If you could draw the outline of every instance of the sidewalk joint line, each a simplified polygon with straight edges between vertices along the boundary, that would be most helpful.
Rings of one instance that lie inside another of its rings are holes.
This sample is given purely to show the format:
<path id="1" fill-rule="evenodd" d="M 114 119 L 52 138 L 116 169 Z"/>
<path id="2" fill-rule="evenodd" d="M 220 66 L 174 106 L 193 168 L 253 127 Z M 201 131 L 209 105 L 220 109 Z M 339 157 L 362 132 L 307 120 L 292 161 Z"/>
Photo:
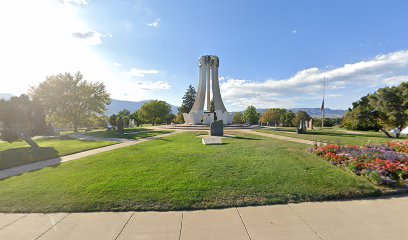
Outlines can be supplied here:
<path id="1" fill-rule="evenodd" d="M 115 240 L 118 239 L 118 238 L 121 234 L 127 225 L 128 223 L 135 213 L 136 212 L 132 212 L 132 213 L 129 218 L 128 218 L 126 222 L 119 233 L 116 237 Z"/>
<path id="2" fill-rule="evenodd" d="M 180 226 L 179 236 L 179 240 L 181 240 L 182 230 L 183 226 L 183 222 L 184 214 L 182 211 L 181 215 L 182 213 L 181 217 Z"/>
<path id="3" fill-rule="evenodd" d="M 251 237 L 246 226 L 240 213 L 237 207 L 236 209 L 238 214 L 244 227 L 247 234 L 249 238 L 249 240 L 251 240 Z"/>
<path id="4" fill-rule="evenodd" d="M 59 223 L 62 221 L 72 213 L 68 213 L 68 214 L 54 224 L 41 234 L 37 237 L 33 240 L 35 240 L 39 239 L 41 237 L 49 231 Z"/>
<path id="5" fill-rule="evenodd" d="M 324 238 L 317 233 L 318 232 L 314 230 L 312 226 L 303 219 L 298 212 L 296 212 L 288 203 L 288 206 L 301 220 L 302 221 L 316 234 L 319 238 L 319 239 L 324 240 Z"/>
<path id="6" fill-rule="evenodd" d="M 21 217 L 17 219 L 6 225 L 1 228 L 0 229 L 1 230 L 2 230 L 7 227 L 11 225 L 25 217 L 29 215 L 30 214 L 26 214 Z"/>

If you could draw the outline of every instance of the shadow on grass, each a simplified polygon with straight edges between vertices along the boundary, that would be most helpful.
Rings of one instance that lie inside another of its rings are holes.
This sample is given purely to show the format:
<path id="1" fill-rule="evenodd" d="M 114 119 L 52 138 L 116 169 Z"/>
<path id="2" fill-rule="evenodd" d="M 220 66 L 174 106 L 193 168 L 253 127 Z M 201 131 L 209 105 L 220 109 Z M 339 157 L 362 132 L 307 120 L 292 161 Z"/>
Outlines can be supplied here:
<path id="1" fill-rule="evenodd" d="M 52 147 L 41 147 L 37 149 L 34 149 L 30 147 L 23 147 L 19 148 L 13 148 L 5 150 L 0 152 L 0 171 L 5 169 L 19 166 L 32 163 L 51 159 L 58 158 L 58 152 Z"/>
<path id="2" fill-rule="evenodd" d="M 344 137 L 351 137 L 356 138 L 363 137 L 382 138 L 386 138 L 386 136 L 379 135 L 375 135 L 368 133 L 357 134 L 341 132 L 339 131 L 335 132 L 331 132 L 321 131 L 323 132 L 315 131 L 308 131 L 304 134 L 307 135 L 325 136 Z M 291 132 L 295 132 L 295 130 L 281 129 L 264 129 L 273 132 L 273 131 L 278 132 L 283 132 L 283 133 L 287 132 L 287 133 Z"/>
<path id="3" fill-rule="evenodd" d="M 235 136 L 236 137 L 232 137 L 236 139 L 249 140 L 262 140 L 258 138 L 249 137 Z"/>

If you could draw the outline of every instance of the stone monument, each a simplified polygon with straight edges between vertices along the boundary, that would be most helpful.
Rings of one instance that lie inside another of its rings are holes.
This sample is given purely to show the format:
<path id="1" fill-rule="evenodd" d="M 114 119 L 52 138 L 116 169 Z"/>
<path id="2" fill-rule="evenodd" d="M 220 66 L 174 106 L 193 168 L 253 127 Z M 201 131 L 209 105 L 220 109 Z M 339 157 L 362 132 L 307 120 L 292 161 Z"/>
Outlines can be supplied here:
<path id="1" fill-rule="evenodd" d="M 198 90 L 197 92 L 196 99 L 190 112 L 188 113 L 184 113 L 183 115 L 185 123 L 194 125 L 197 124 L 201 124 L 202 119 L 204 124 L 210 124 L 214 121 L 215 117 L 220 120 L 225 124 L 232 124 L 233 118 L 233 114 L 228 112 L 227 111 L 223 103 L 221 96 L 218 76 L 219 60 L 218 56 L 209 55 L 205 55 L 200 57 L 200 70 Z M 210 112 L 210 103 L 211 89 L 214 103 L 214 112 Z M 207 102 L 206 111 L 204 111 L 204 105 L 207 97 Z M 212 88 L 211 88 L 210 90 L 210 84 Z"/>
<path id="2" fill-rule="evenodd" d="M 210 125 L 210 135 L 213 136 L 223 136 L 223 122 L 220 120 L 216 121 L 213 121 Z"/>
<path id="3" fill-rule="evenodd" d="M 306 133 L 306 121 L 302 119 L 301 118 L 299 125 L 296 130 L 296 132 L 297 134 L 301 134 Z"/>

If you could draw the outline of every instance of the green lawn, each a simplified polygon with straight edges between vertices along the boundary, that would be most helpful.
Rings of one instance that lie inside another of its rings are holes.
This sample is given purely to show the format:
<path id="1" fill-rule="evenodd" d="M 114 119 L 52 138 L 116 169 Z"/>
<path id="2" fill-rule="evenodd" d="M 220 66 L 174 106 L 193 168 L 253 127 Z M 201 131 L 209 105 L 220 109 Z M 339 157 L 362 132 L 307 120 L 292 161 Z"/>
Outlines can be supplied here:
<path id="1" fill-rule="evenodd" d="M 174 132 L 171 130 L 155 130 L 143 128 L 127 128 L 129 129 L 124 129 L 124 134 L 118 133 L 117 131 L 97 130 L 86 133 L 86 135 L 90 136 L 108 138 L 123 138 L 136 140 L 137 139 L 143 138 L 150 137 L 167 133 Z"/>
<path id="2" fill-rule="evenodd" d="M 296 128 L 269 128 L 267 129 L 262 129 L 257 131 L 266 133 L 303 139 L 315 141 L 335 144 L 354 145 L 377 144 L 383 143 L 394 140 L 396 140 L 392 138 L 388 138 L 381 132 L 374 132 L 352 131 L 348 131 L 344 129 L 338 128 L 330 128 L 307 130 L 307 134 L 296 134 Z"/>
<path id="3" fill-rule="evenodd" d="M 67 135 L 55 138 L 45 138 L 36 140 L 40 147 L 39 149 L 34 150 L 29 145 L 22 141 L 12 142 L 14 143 L 0 142 L 0 170 L 40 161 L 54 158 L 75 153 L 110 145 L 114 144 L 114 142 L 99 142 L 79 140 L 67 137 Z"/>
<path id="4" fill-rule="evenodd" d="M 0 181 L 0 212 L 52 212 L 154 210 L 196 209 L 268 204 L 365 196 L 379 194 L 379 190 L 367 180 L 340 169 L 311 154 L 304 145 L 248 134 L 236 134 L 236 138 L 224 138 L 224 145 L 210 146 L 202 145 L 197 133 L 178 133 L 171 136 L 112 151 L 32 172 Z"/>

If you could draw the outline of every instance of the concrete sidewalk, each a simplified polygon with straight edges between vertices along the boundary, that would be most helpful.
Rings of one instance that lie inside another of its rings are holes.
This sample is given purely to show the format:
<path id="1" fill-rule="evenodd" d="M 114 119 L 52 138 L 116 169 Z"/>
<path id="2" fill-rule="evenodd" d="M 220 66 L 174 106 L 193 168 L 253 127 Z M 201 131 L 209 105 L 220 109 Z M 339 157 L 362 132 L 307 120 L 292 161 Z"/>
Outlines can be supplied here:
<path id="1" fill-rule="evenodd" d="M 260 239 L 315 240 L 352 240 L 356 239 L 385 240 L 406 240 L 408 235 L 408 229 L 405 225 L 408 221 L 408 196 L 400 197 L 365 200 L 341 201 L 307 203 L 253 207 L 234 208 L 218 210 L 185 211 L 167 212 L 127 212 L 73 213 L 37 214 L 0 214 L 0 239 L 56 239 L 60 240 L 71 239 L 101 240 L 108 239 L 185 239 L 234 240 L 245 239 L 256 240 Z"/>
<path id="2" fill-rule="evenodd" d="M 250 130 L 242 129 L 243 130 L 238 130 L 247 133 L 263 136 L 280 140 L 287 141 L 295 142 L 304 144 L 313 145 L 317 142 L 314 141 L 297 138 L 284 136 L 278 135 L 271 133 L 271 134 L 260 132 L 258 132 L 254 130 Z"/>
<path id="3" fill-rule="evenodd" d="M 33 163 L 11 168 L 2 170 L 0 170 L 0 180 L 9 177 L 19 175 L 23 173 L 37 170 L 41 169 L 45 167 L 56 165 L 62 163 L 80 159 L 89 156 L 126 147 L 148 141 L 172 135 L 182 131 L 178 130 L 173 132 L 150 137 L 143 138 L 136 140 L 127 140 L 122 142 L 118 144 L 102 147 L 65 156 Z M 107 139 L 102 139 L 103 141 L 107 141 Z"/>

